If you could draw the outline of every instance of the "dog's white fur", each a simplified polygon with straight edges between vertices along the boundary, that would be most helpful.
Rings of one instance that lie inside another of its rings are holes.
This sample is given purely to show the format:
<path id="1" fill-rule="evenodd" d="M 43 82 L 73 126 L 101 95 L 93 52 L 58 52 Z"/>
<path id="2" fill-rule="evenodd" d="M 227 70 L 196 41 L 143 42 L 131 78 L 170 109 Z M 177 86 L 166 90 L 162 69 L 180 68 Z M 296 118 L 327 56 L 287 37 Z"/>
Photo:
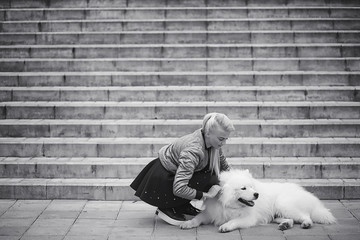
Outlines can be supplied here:
<path id="1" fill-rule="evenodd" d="M 248 170 L 232 170 L 220 174 L 220 183 L 221 189 L 217 197 L 205 200 L 205 210 L 192 219 L 183 223 L 180 227 L 183 229 L 193 228 L 203 224 L 208 224 L 213 223 L 218 226 L 220 232 L 226 232 L 238 229 L 251 227 L 272 222 L 279 223 L 279 230 L 285 230 L 291 228 L 294 223 L 300 223 L 302 228 L 309 228 L 315 223 L 331 224 L 336 222 L 336 220 L 329 210 L 325 208 L 321 201 L 315 196 L 298 185 L 293 183 L 263 182 L 254 179 Z M 254 204 L 252 207 L 240 202 L 239 199 L 250 201 L 250 205 Z"/>

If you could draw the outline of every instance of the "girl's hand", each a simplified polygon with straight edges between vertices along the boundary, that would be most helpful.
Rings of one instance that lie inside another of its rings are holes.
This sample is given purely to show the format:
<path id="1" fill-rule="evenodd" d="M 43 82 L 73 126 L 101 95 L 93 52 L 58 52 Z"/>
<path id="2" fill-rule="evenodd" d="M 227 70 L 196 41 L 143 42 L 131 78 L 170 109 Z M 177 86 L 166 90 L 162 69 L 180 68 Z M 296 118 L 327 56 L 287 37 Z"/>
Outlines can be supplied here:
<path id="1" fill-rule="evenodd" d="M 213 198 L 217 195 L 221 188 L 219 185 L 213 185 L 206 194 L 204 191 L 203 196 L 203 197 L 208 198 Z"/>

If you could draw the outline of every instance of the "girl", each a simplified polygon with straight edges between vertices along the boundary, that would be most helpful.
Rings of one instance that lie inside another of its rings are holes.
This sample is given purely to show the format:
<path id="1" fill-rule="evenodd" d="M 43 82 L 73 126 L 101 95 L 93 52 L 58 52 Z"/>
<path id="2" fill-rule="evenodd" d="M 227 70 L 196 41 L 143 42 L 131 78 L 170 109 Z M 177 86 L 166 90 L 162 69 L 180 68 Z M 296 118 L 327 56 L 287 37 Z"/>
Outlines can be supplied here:
<path id="1" fill-rule="evenodd" d="M 150 162 L 140 173 L 130 185 L 136 191 L 135 195 L 148 204 L 158 207 L 156 214 L 162 219 L 168 223 L 174 225 L 179 225 L 186 220 L 184 214 L 193 216 L 197 215 L 200 211 L 191 205 L 190 201 L 194 199 L 200 200 L 204 197 L 211 198 L 215 197 L 220 189 L 218 185 L 218 176 L 221 171 L 229 170 L 229 166 L 223 154 L 221 147 L 225 144 L 231 132 L 234 131 L 234 127 L 230 120 L 226 115 L 219 113 L 210 113 L 204 116 L 202 127 L 194 132 L 178 139 L 174 142 L 161 148 L 156 159 Z"/>

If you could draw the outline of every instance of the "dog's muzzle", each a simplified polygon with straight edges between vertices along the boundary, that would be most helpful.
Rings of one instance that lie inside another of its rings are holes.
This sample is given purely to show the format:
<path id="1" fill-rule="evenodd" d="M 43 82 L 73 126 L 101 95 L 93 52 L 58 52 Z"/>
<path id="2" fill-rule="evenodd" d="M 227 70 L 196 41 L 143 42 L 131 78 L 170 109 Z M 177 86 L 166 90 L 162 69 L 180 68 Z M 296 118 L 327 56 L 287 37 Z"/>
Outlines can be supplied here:
<path id="1" fill-rule="evenodd" d="M 254 201 L 249 200 L 251 201 L 249 201 L 242 198 L 240 198 L 237 200 L 244 204 L 250 207 L 253 207 L 255 205 Z M 255 200 L 258 199 L 259 195 L 258 193 L 254 193 L 254 196 Z"/>
<path id="2" fill-rule="evenodd" d="M 240 198 L 237 200 L 244 204 L 250 207 L 253 207 L 255 203 L 253 202 L 255 201 L 248 201 L 244 199 Z"/>

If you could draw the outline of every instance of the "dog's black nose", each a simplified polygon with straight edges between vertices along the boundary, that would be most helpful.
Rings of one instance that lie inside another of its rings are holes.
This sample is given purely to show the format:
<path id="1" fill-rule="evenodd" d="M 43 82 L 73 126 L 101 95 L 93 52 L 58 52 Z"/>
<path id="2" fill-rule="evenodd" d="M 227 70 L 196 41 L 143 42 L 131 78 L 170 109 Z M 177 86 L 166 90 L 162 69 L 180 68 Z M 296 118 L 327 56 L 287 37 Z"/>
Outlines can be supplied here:
<path id="1" fill-rule="evenodd" d="M 254 193 L 254 196 L 257 200 L 259 196 L 259 193 Z"/>

